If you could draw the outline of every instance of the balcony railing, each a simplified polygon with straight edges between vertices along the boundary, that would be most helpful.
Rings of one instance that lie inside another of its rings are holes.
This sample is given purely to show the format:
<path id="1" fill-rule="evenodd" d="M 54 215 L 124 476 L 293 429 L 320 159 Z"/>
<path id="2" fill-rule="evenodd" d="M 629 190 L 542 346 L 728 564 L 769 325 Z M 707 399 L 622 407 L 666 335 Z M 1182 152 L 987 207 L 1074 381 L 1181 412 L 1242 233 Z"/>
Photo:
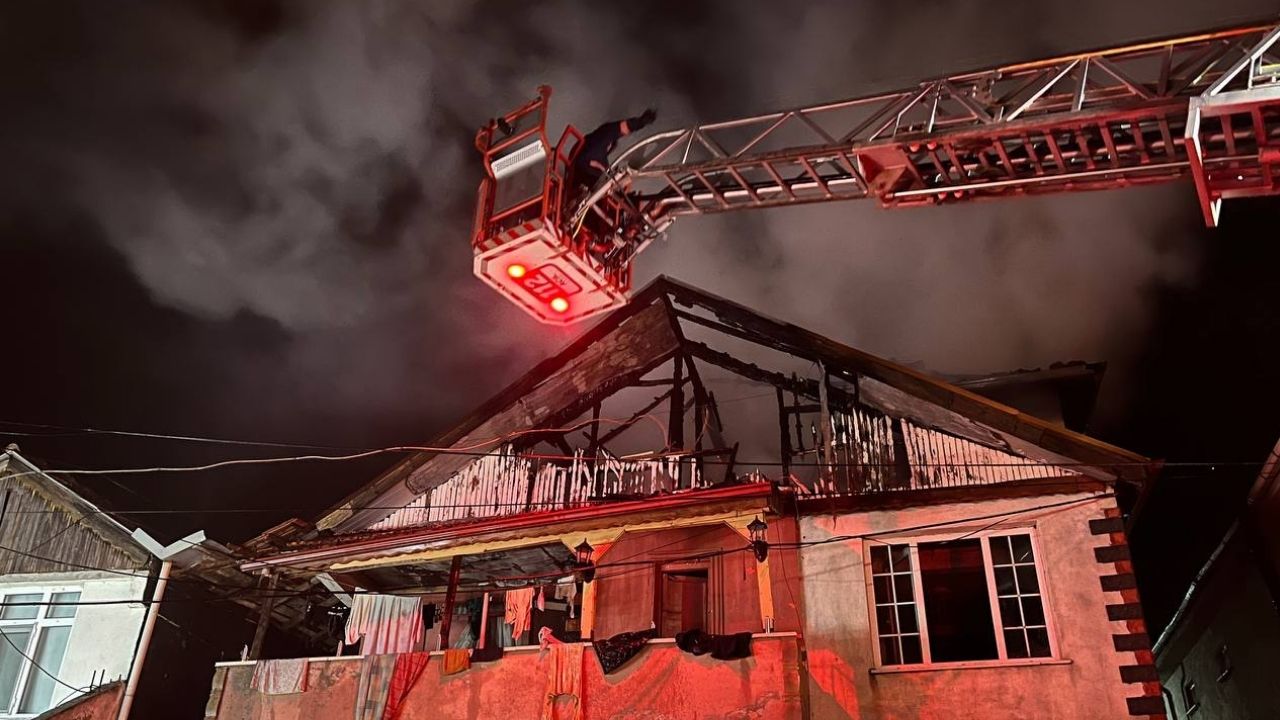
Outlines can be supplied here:
<path id="1" fill-rule="evenodd" d="M 732 465 L 732 450 L 722 450 L 636 459 L 607 456 L 593 457 L 578 449 L 571 457 L 550 458 L 517 452 L 508 446 L 496 452 L 478 457 L 443 483 L 430 490 L 377 524 L 374 529 L 401 528 L 471 518 L 479 518 L 578 507 L 611 500 L 636 498 L 709 487 L 727 476 L 726 469 Z M 704 472 L 703 461 L 714 458 L 715 466 Z"/>

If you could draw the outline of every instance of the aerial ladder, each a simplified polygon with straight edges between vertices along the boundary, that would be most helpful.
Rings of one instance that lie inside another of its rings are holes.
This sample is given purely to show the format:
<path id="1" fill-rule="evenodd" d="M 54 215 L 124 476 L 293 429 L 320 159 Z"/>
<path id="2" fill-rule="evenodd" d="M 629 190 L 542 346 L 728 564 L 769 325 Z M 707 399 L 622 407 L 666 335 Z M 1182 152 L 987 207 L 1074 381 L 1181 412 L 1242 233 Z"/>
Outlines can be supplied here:
<path id="1" fill-rule="evenodd" d="M 841 200 L 873 199 L 886 209 L 1059 192 L 1119 188 L 1191 178 L 1207 226 L 1217 226 L 1223 199 L 1280 195 L 1280 23 L 1215 31 L 1075 54 L 930 80 L 908 89 L 651 134 L 625 149 L 593 188 L 575 188 L 571 167 L 583 134 L 570 125 L 552 145 L 545 127 L 551 88 L 541 86 L 536 99 L 480 128 L 475 142 L 485 161 L 472 238 L 475 275 L 542 322 L 565 326 L 625 304 L 632 286 L 632 265 L 637 255 L 681 216 Z"/>

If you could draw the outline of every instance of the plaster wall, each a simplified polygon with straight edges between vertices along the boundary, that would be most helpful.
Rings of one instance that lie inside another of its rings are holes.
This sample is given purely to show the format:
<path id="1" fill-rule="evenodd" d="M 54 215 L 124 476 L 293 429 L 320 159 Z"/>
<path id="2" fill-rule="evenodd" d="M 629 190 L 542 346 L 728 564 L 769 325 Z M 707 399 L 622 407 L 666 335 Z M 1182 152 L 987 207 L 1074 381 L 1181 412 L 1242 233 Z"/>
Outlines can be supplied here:
<path id="1" fill-rule="evenodd" d="M 956 520 L 987 517 L 911 534 L 936 533 L 937 540 L 983 530 L 1000 513 L 1017 512 L 997 527 L 1033 526 L 1045 579 L 1045 598 L 1059 649 L 1055 658 L 1032 661 L 1003 661 L 913 669 L 907 672 L 876 670 L 863 547 L 865 540 L 854 539 L 804 547 L 801 551 L 810 706 L 813 718 L 859 718 L 863 720 L 909 718 L 985 719 L 995 717 L 1054 718 L 1062 720 L 1129 717 L 1125 698 L 1133 693 L 1122 683 L 1118 667 L 1133 662 L 1134 654 L 1115 651 L 1111 634 L 1125 632 L 1125 623 L 1107 620 L 1108 594 L 1100 588 L 1101 569 L 1092 549 L 1106 544 L 1106 538 L 1090 535 L 1088 520 L 1102 518 L 1104 507 L 1114 507 L 1113 499 L 1080 494 L 1015 498 L 837 515 L 815 515 L 801 518 L 801 538 L 807 542 L 839 536 L 898 531 Z M 1061 508 L 1032 510 L 1041 505 L 1075 502 Z"/>

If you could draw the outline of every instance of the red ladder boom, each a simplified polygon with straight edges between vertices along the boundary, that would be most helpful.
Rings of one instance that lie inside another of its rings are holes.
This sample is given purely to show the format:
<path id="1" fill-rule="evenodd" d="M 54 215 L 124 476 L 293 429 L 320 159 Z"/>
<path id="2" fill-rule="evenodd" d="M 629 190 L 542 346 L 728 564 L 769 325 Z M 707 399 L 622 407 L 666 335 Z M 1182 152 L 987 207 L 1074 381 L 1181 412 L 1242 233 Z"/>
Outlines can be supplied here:
<path id="1" fill-rule="evenodd" d="M 875 198 L 884 208 L 1054 192 L 1106 189 L 1192 177 L 1207 225 L 1216 226 L 1222 199 L 1280 194 L 1280 24 L 1212 32 L 1078 54 L 931 80 L 906 90 L 658 133 L 638 141 L 618 158 L 605 178 L 582 200 L 563 193 L 565 203 L 542 219 L 556 229 L 555 245 L 600 266 L 603 280 L 593 302 L 589 288 L 555 285 L 550 296 L 575 309 L 568 318 L 521 301 L 538 318 L 551 322 L 576 320 L 616 306 L 629 289 L 631 261 L 678 216 L 837 200 Z M 562 140 L 546 163 L 566 167 L 573 154 Z M 601 236 L 615 239 L 608 254 L 585 249 Z M 483 216 L 477 223 L 477 236 L 496 237 Z M 495 181 L 491 157 L 486 153 L 489 181 Z M 502 290 L 509 296 L 529 293 L 518 287 Z M 494 122 L 480 132 L 493 138 Z"/>

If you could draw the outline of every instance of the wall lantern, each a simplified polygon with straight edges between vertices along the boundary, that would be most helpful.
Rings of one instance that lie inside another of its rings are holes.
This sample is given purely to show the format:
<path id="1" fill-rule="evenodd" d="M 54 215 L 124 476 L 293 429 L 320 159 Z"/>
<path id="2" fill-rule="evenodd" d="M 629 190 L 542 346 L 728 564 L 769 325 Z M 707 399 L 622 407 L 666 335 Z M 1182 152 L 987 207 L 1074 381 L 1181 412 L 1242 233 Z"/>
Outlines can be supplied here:
<path id="1" fill-rule="evenodd" d="M 763 562 L 768 558 L 769 545 L 766 539 L 767 524 L 760 517 L 756 517 L 752 522 L 747 525 L 753 551 L 756 557 L 759 562 Z"/>
<path id="2" fill-rule="evenodd" d="M 595 576 L 595 568 L 592 559 L 592 554 L 594 549 L 585 538 L 582 542 L 574 548 L 575 564 L 577 571 L 583 582 L 589 583 L 593 581 Z"/>

